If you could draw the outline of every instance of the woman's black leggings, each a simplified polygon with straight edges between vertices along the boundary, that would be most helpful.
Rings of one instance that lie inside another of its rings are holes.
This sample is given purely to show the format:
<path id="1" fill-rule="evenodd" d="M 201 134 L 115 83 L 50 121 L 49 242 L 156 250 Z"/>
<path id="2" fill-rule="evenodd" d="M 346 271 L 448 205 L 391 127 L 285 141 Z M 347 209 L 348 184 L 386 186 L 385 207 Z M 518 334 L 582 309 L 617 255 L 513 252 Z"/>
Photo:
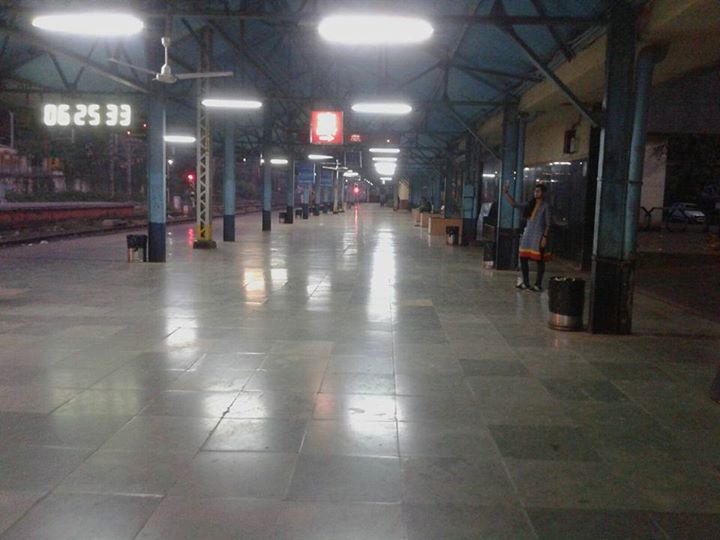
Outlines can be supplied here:
<path id="1" fill-rule="evenodd" d="M 526 286 L 530 287 L 529 270 L 529 258 L 521 257 L 520 259 L 523 282 Z M 538 287 L 542 287 L 542 281 L 545 270 L 545 261 L 541 258 L 542 259 L 537 261 L 537 274 L 535 283 Z"/>

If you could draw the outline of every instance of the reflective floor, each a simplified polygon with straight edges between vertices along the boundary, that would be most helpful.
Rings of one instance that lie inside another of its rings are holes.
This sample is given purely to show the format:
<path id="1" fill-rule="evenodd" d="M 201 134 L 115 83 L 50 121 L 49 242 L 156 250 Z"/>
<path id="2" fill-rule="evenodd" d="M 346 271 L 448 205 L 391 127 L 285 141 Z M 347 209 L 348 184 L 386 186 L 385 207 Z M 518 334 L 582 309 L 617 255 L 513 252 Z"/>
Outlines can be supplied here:
<path id="1" fill-rule="evenodd" d="M 410 215 L 368 205 L 340 216 L 325 215 L 260 232 L 260 215 L 239 216 L 237 243 L 220 243 L 217 251 L 192 251 L 189 226 L 170 228 L 168 264 L 126 264 L 124 234 L 0 250 L 0 529 L 3 539 L 279 539 L 720 538 L 720 407 L 705 397 L 720 357 L 720 326 L 661 302 L 636 294 L 634 337 L 614 337 L 553 332 L 546 327 L 547 295 L 514 290 L 515 274 L 483 269 L 478 250 L 448 246 L 411 225 Z"/>

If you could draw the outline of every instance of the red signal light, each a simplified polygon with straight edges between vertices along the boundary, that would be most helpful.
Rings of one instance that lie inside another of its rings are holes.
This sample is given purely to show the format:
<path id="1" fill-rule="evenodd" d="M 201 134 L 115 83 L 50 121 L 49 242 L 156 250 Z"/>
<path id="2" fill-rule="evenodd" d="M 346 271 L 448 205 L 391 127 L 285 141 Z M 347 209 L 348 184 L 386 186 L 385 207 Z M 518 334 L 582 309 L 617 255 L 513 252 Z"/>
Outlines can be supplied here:
<path id="1" fill-rule="evenodd" d="M 355 186 L 353 189 L 354 194 L 358 194 L 360 190 L 358 186 Z"/>

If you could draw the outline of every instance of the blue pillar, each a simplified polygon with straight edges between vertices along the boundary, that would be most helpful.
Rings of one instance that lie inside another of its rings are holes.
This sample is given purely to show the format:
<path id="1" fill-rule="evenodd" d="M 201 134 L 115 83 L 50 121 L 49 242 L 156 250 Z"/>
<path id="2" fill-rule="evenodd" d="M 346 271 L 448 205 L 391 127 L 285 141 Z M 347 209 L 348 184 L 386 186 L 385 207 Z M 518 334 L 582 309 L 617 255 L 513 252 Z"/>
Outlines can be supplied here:
<path id="1" fill-rule="evenodd" d="M 309 210 L 310 192 L 310 188 L 306 183 L 303 187 L 302 202 L 302 219 L 309 219 Z"/>
<path id="2" fill-rule="evenodd" d="M 148 261 L 153 262 L 166 262 L 166 162 L 165 143 L 164 139 L 166 118 L 164 97 L 159 93 L 154 93 L 148 100 L 148 159 L 147 163 L 148 171 L 148 188 L 147 192 L 148 210 Z"/>
<path id="3" fill-rule="evenodd" d="M 321 189 L 320 172 L 318 165 L 314 165 L 315 176 L 314 177 L 314 184 L 313 184 L 315 195 L 315 202 L 313 210 L 313 215 L 317 217 L 320 213 Z"/>
<path id="4" fill-rule="evenodd" d="M 633 69 L 635 57 L 635 32 L 636 8 L 626 0 L 614 2 L 611 9 L 607 34 L 606 65 L 605 123 L 601 138 L 601 149 L 599 162 L 590 303 L 589 330 L 594 333 L 613 334 L 627 334 L 631 332 L 632 286 L 635 265 L 623 255 L 624 232 L 628 185 L 628 173 L 633 107 L 632 99 Z"/>
<path id="5" fill-rule="evenodd" d="M 647 137 L 647 121 L 654 68 L 656 64 L 664 59 L 668 51 L 667 46 L 651 46 L 643 49 L 638 55 L 636 71 L 634 119 L 629 162 L 629 183 L 625 217 L 624 254 L 625 258 L 632 260 L 636 258 L 637 237 L 645 153 Z"/>
<path id="6" fill-rule="evenodd" d="M 517 182 L 516 173 L 518 151 L 519 131 L 518 102 L 510 101 L 504 104 L 503 119 L 501 185 L 498 191 L 498 205 L 499 216 L 496 237 L 496 269 L 501 270 L 513 270 L 517 268 L 519 240 L 517 233 L 513 226 L 513 209 L 502 193 L 502 186 L 507 185 L 511 187 Z"/>
<path id="7" fill-rule="evenodd" d="M 524 169 L 525 147 L 527 120 L 527 113 L 519 115 L 518 134 L 518 144 L 516 158 L 516 178 L 512 194 L 515 201 L 522 201 L 524 197 Z M 521 211 L 513 211 L 512 227 L 516 234 L 520 235 Z"/>
<path id="8" fill-rule="evenodd" d="M 285 223 L 292 224 L 294 221 L 294 211 L 295 189 L 295 160 L 291 160 L 288 167 L 288 173 L 286 187 L 286 202 L 287 206 L 286 211 L 286 218 Z"/>
<path id="9" fill-rule="evenodd" d="M 234 119 L 227 118 L 225 123 L 224 154 L 225 161 L 224 168 L 224 173 L 223 192 L 224 196 L 223 229 L 223 241 L 235 242 L 236 189 L 235 172 L 235 128 Z"/>
<path id="10" fill-rule="evenodd" d="M 263 152 L 264 161 L 263 168 L 263 200 L 262 223 L 262 231 L 271 231 L 272 193 L 272 181 L 270 157 L 270 149 L 268 145 L 265 145 Z"/>

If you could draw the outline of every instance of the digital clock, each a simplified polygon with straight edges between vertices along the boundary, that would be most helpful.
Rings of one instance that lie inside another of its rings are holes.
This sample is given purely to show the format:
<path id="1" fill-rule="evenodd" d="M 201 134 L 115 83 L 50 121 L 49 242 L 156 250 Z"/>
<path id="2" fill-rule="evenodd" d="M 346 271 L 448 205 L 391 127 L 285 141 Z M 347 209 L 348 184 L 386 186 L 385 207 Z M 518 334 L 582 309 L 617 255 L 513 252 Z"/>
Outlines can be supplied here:
<path id="1" fill-rule="evenodd" d="M 79 103 L 70 104 L 61 103 L 59 104 L 44 104 L 43 109 L 43 124 L 50 127 L 59 126 L 105 126 L 112 127 L 119 126 L 126 127 L 131 125 L 132 117 L 132 110 L 130 104 L 113 104 Z"/>

